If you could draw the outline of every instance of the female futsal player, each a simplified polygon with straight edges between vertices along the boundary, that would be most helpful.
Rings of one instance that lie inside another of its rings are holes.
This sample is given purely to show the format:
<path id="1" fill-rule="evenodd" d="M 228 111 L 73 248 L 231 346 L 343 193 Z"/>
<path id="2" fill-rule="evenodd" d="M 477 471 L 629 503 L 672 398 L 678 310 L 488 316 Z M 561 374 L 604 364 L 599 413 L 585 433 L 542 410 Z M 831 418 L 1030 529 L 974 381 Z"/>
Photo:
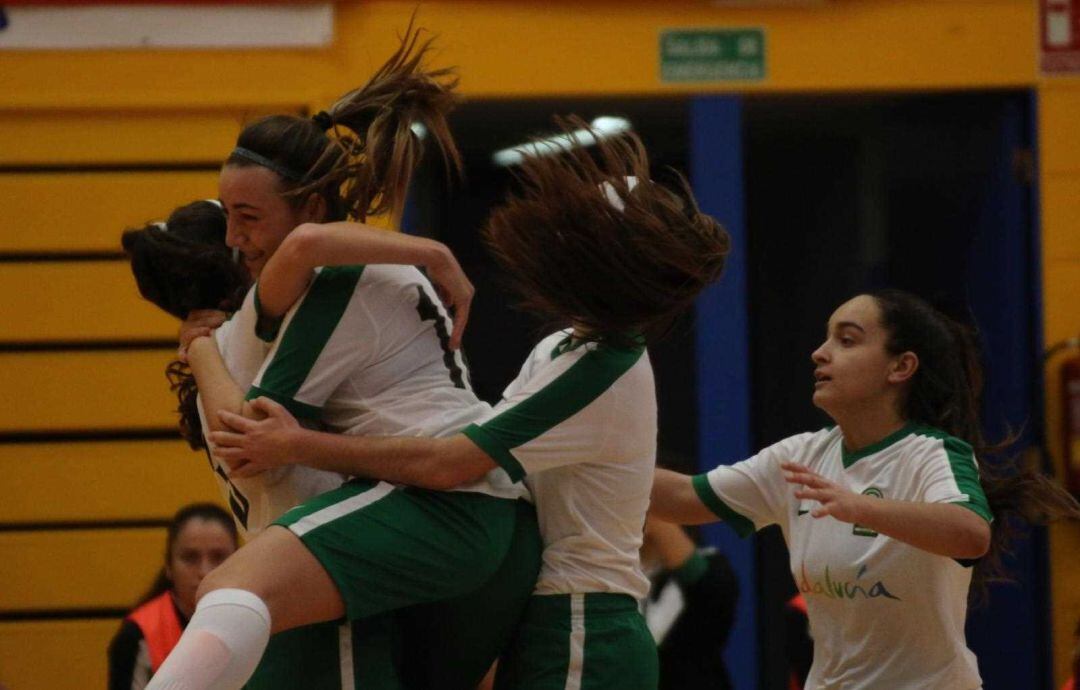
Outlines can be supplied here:
<path id="1" fill-rule="evenodd" d="M 814 659 L 806 687 L 820 687 L 972 690 L 982 686 L 974 656 L 966 647 L 964 624 L 974 563 L 977 586 L 997 567 L 1008 520 L 1015 514 L 1029 521 L 1080 514 L 1066 493 L 1041 475 L 1030 470 L 999 480 L 975 459 L 986 451 L 978 419 L 982 374 L 972 333 L 917 298 L 896 290 L 860 295 L 840 306 L 829 319 L 826 340 L 812 355 L 815 379 L 813 402 L 836 422 L 835 426 L 785 439 L 742 462 L 694 477 L 658 470 L 653 493 L 653 515 L 686 524 L 725 520 L 743 535 L 775 523 L 781 527 L 791 554 L 791 570 L 806 601 L 814 645 Z"/>
<path id="2" fill-rule="evenodd" d="M 342 436 L 303 430 L 283 406 L 262 397 L 253 404 L 271 416 L 261 423 L 226 414 L 224 419 L 246 434 L 214 433 L 212 437 L 239 477 L 297 461 L 316 467 L 428 488 L 447 489 L 463 486 L 498 467 L 529 486 L 537 507 L 545 546 L 541 575 L 512 649 L 500 662 L 498 684 L 505 687 L 656 688 L 656 648 L 635 604 L 649 588 L 637 559 L 655 459 L 656 419 L 654 383 L 644 342 L 660 333 L 721 272 L 729 239 L 716 221 L 699 212 L 685 184 L 675 192 L 650 179 L 647 156 L 636 135 L 598 144 L 596 155 L 580 149 L 558 157 L 528 159 L 521 168 L 522 192 L 493 213 L 486 231 L 487 241 L 529 309 L 561 329 L 539 343 L 490 415 L 448 438 L 391 438 Z M 295 541 L 281 540 L 267 547 L 292 554 L 299 566 L 293 571 L 258 574 L 242 553 L 216 573 L 205 589 L 241 587 L 267 601 L 276 626 L 278 589 L 316 591 L 320 569 Z M 322 501 L 286 514 L 283 521 L 319 559 L 323 547 L 295 528 L 326 510 Z M 308 228 L 311 253 L 319 246 L 320 228 Z"/>
<path id="3" fill-rule="evenodd" d="M 270 348 L 254 335 L 254 305 L 240 308 L 252 280 L 225 244 L 226 222 L 220 202 L 206 199 L 177 208 L 167 220 L 123 233 L 123 244 L 142 296 L 177 318 L 205 318 L 220 309 L 235 314 L 213 334 L 233 378 L 251 383 Z M 453 621 L 460 617 L 454 604 L 446 603 L 435 609 L 336 624 L 327 623 L 294 629 L 274 636 L 247 687 L 251 690 L 304 687 L 313 689 L 370 688 L 380 690 L 435 687 L 428 679 L 444 669 L 426 667 L 426 654 L 406 651 L 448 644 L 439 630 L 430 630 L 429 617 Z M 228 467 L 206 445 L 194 377 L 183 363 L 173 361 L 167 372 L 180 401 L 180 430 L 193 449 L 206 449 L 208 461 L 237 525 L 231 529 L 253 537 L 291 507 L 344 483 L 341 475 L 300 466 L 247 479 L 228 479 Z M 183 623 L 194 609 L 196 584 L 191 587 L 190 602 Z M 155 660 L 152 670 L 156 672 L 167 651 Z M 489 660 L 476 659 L 479 674 Z"/>
<path id="4" fill-rule="evenodd" d="M 349 235 L 372 239 L 364 253 L 334 253 L 342 267 L 297 271 L 289 257 L 306 242 L 304 233 L 289 232 L 304 221 L 330 221 L 398 208 L 422 144 L 410 128 L 420 121 L 452 159 L 457 156 L 446 127 L 445 112 L 452 100 L 444 71 L 415 75 L 426 49 L 410 31 L 401 50 L 369 83 L 311 121 L 283 116 L 264 119 L 244 129 L 221 174 L 220 195 L 228 215 L 228 242 L 241 250 L 245 265 L 260 281 L 249 303 L 259 322 L 250 332 L 276 341 L 252 388 L 296 401 L 299 413 L 337 431 L 368 430 L 383 434 L 447 435 L 489 411 L 471 392 L 461 356 L 449 351 L 449 322 L 430 283 L 412 266 L 355 266 L 358 261 L 394 261 L 395 234 L 354 228 Z M 344 615 L 356 620 L 417 603 L 476 596 L 469 618 L 474 629 L 453 628 L 456 637 L 435 648 L 414 651 L 446 660 L 433 682 L 440 687 L 465 687 L 465 670 L 474 669 L 474 684 L 504 644 L 532 588 L 539 563 L 539 538 L 532 509 L 516 499 L 527 493 L 497 470 L 454 493 L 403 491 L 385 484 L 353 482 L 320 498 L 324 510 L 287 530 L 271 527 L 251 542 L 239 569 L 301 575 L 261 601 L 251 590 L 221 589 L 201 600 L 188 633 L 150 687 L 239 687 L 261 655 L 269 625 L 256 629 L 255 645 L 233 633 L 237 617 L 269 623 L 267 604 L 274 615 L 275 632 Z M 243 399 L 210 338 L 198 338 L 188 352 L 210 429 L 220 409 L 242 409 Z M 406 263 L 427 265 L 435 277 L 457 265 L 444 250 Z M 283 281 L 303 297 L 281 322 Z M 445 653 L 455 648 L 472 657 L 488 656 L 483 668 Z M 474 613 L 483 601 L 493 606 L 482 622 Z M 360 137 L 341 144 L 345 126 Z M 311 551 L 299 544 L 298 534 L 310 535 Z M 430 626 L 442 630 L 449 621 L 433 620 Z M 208 369 L 199 344 L 216 366 Z M 296 548 L 275 550 L 281 541 Z"/>

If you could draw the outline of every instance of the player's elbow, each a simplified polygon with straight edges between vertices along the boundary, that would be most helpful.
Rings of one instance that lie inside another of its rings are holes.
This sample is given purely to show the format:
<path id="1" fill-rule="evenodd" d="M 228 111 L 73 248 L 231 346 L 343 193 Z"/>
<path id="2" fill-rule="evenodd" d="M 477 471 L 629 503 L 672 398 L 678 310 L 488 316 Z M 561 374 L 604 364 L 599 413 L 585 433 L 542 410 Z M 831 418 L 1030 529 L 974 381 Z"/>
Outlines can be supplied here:
<path id="1" fill-rule="evenodd" d="M 466 439 L 457 437 L 449 439 L 433 439 L 427 459 L 425 475 L 423 479 L 426 488 L 443 491 L 456 489 L 479 480 L 495 465 Z"/>
<path id="2" fill-rule="evenodd" d="M 459 464 L 443 461 L 437 461 L 430 464 L 425 476 L 422 480 L 425 487 L 437 491 L 448 491 L 456 489 L 477 479 L 473 474 Z"/>
<path id="3" fill-rule="evenodd" d="M 989 552 L 991 546 L 992 536 L 990 524 L 978 516 L 972 515 L 973 520 L 969 520 L 963 531 L 960 549 L 956 557 L 964 559 L 976 559 L 981 558 Z"/>
<path id="4" fill-rule="evenodd" d="M 277 251 L 282 254 L 281 263 L 296 264 L 309 259 L 314 253 L 318 246 L 319 237 L 317 226 L 305 223 L 297 227 L 285 237 Z"/>

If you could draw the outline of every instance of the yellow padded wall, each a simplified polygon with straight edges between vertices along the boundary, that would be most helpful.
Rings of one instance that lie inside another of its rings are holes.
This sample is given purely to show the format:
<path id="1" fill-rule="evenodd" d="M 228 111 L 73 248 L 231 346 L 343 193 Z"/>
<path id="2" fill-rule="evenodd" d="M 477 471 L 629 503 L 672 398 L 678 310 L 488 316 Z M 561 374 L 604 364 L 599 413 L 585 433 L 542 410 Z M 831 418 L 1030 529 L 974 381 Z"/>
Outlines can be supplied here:
<path id="1" fill-rule="evenodd" d="M 1043 266 L 1044 340 L 1050 345 L 1063 339 L 1080 335 L 1080 126 L 1080 79 L 1046 79 L 1039 87 L 1039 121 Z M 1052 617 L 1054 650 L 1055 687 L 1059 687 L 1070 672 L 1070 653 L 1074 644 L 1073 633 L 1080 618 L 1080 572 L 1076 565 L 1076 554 L 1080 553 L 1080 524 L 1056 524 L 1050 528 Z M 1046 371 L 1046 430 L 1058 477 L 1063 472 L 1061 435 L 1063 427 L 1060 378 L 1060 364 L 1066 358 L 1080 354 L 1076 350 L 1053 359 Z"/>
<path id="2" fill-rule="evenodd" d="M 119 619 L 15 622 L 0 623 L 0 671 L 3 675 L 3 681 L 12 690 L 100 690 L 106 687 L 107 662 L 106 653 L 108 643 L 120 625 Z"/>
<path id="3" fill-rule="evenodd" d="M 127 228 L 162 219 L 177 206 L 201 198 L 216 197 L 217 169 L 191 171 L 69 172 L 43 172 L 0 175 L 0 239 L 0 253 L 82 252 L 95 251 L 120 252 L 120 233 Z"/>
<path id="4" fill-rule="evenodd" d="M 0 303 L 0 341 L 7 342 L 166 339 L 175 339 L 180 322 L 141 298 L 127 261 L 32 262 L 7 264 L 0 271 L 0 294 L 7 296 Z"/>
<path id="5" fill-rule="evenodd" d="M 175 351 L 161 350 L 46 352 L 0 352 L 0 389 L 19 392 L 13 399 L 16 403 L 0 407 L 0 432 L 82 430 L 173 429 L 176 424 L 176 398 L 169 392 L 164 373 L 166 364 L 175 357 Z"/>
<path id="6" fill-rule="evenodd" d="M 0 551 L 5 555 L 0 561 L 0 611 L 61 609 L 116 608 L 123 609 L 131 606 L 153 581 L 164 560 L 165 530 L 160 528 L 130 528 L 124 529 L 0 532 Z"/>
<path id="7" fill-rule="evenodd" d="M 194 501 L 221 501 L 208 461 L 203 451 L 193 451 L 181 440 L 108 440 L 100 441 L 0 444 L 0 473 L 5 487 L 4 499 L 0 504 L 0 524 L 94 521 L 111 522 L 125 520 L 168 520 L 181 506 Z"/>

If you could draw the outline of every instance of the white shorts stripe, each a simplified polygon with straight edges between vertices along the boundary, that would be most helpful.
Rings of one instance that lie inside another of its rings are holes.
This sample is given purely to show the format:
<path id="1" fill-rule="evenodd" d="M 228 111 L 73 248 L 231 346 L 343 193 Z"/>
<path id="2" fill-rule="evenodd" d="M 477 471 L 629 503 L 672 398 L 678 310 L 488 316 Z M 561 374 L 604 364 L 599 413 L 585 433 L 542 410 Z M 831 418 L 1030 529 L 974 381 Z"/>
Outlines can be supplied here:
<path id="1" fill-rule="evenodd" d="M 368 506 L 380 500 L 390 494 L 396 488 L 391 484 L 384 482 L 380 482 L 375 486 L 362 493 L 339 502 L 317 511 L 303 518 L 290 526 L 290 530 L 300 538 L 310 531 L 339 518 Z"/>
<path id="2" fill-rule="evenodd" d="M 356 690 L 354 671 L 352 649 L 352 636 L 351 623 L 348 620 L 340 625 L 338 630 L 339 636 L 339 653 L 341 688 L 343 690 Z"/>
<path id="3" fill-rule="evenodd" d="M 580 690 L 582 683 L 586 631 L 585 626 L 585 595 L 580 593 L 570 594 L 571 608 L 571 633 L 569 642 L 570 650 L 567 677 L 564 690 Z"/>

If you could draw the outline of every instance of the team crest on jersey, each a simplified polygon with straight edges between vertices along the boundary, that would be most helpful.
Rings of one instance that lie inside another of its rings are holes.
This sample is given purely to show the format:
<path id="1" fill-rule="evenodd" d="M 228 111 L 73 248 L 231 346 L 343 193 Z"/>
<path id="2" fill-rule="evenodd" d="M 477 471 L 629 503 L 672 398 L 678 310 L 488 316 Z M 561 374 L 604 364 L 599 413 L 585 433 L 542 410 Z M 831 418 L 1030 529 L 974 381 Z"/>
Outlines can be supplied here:
<path id="1" fill-rule="evenodd" d="M 877 532 L 866 527 L 856 524 L 853 525 L 853 534 L 857 536 L 874 537 L 878 536 Z M 883 494 L 881 490 L 875 487 L 869 487 L 862 492 L 863 495 L 871 496 L 877 498 L 883 498 Z"/>

